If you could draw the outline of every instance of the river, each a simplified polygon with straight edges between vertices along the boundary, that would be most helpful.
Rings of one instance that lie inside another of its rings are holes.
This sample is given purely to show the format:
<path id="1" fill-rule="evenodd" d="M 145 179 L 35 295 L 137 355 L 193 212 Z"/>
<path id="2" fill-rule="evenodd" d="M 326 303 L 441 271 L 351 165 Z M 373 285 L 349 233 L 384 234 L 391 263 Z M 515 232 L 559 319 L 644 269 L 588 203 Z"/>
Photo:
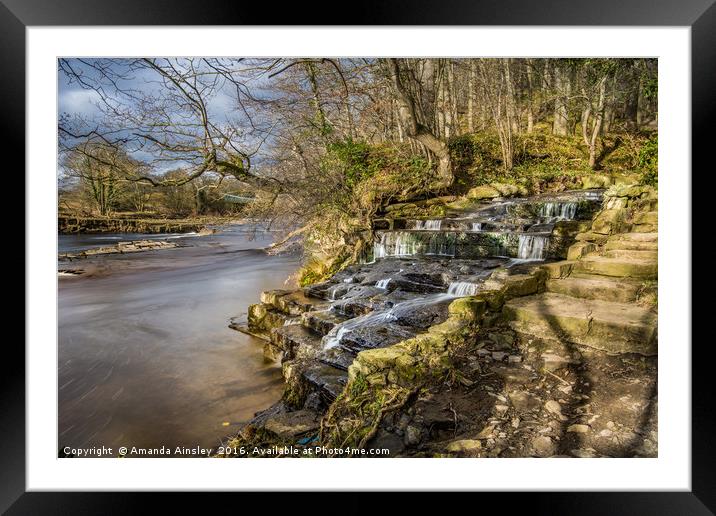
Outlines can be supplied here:
<path id="1" fill-rule="evenodd" d="M 233 224 L 214 236 L 164 235 L 177 238 L 188 247 L 121 255 L 107 255 L 60 264 L 60 268 L 83 268 L 87 274 L 59 277 L 58 332 L 59 448 L 107 446 L 168 447 L 216 447 L 223 437 L 235 433 L 239 425 L 280 398 L 283 387 L 280 368 L 263 360 L 262 341 L 227 328 L 230 318 L 245 312 L 249 304 L 257 302 L 261 290 L 285 287 L 284 281 L 299 267 L 298 255 L 267 256 L 261 249 L 272 242 L 271 232 L 254 232 L 249 228 Z M 138 235 L 59 235 L 59 252 L 68 252 L 124 240 L 144 238 Z"/>

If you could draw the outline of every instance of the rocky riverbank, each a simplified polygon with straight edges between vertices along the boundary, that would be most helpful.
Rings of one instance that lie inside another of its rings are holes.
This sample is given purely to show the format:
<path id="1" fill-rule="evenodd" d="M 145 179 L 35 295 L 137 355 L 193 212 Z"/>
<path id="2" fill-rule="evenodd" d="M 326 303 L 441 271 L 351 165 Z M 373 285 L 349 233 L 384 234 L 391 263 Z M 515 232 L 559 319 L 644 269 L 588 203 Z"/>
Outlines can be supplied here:
<path id="1" fill-rule="evenodd" d="M 136 240 L 134 241 L 127 241 L 119 242 L 114 245 L 87 249 L 76 253 L 62 253 L 57 256 L 60 261 L 69 261 L 86 258 L 99 255 L 112 254 L 119 254 L 143 252 L 148 251 L 170 249 L 188 246 L 186 244 L 175 241 L 161 240 Z"/>
<path id="2" fill-rule="evenodd" d="M 193 220 L 151 219 L 76 217 L 59 215 L 58 220 L 58 231 L 62 234 L 87 233 L 140 233 L 145 234 L 198 232 L 206 229 L 206 223 Z"/>
<path id="3" fill-rule="evenodd" d="M 656 306 L 658 232 L 656 191 L 646 186 L 622 185 L 600 190 L 511 199 L 504 196 L 466 200 L 434 219 L 393 217 L 386 222 L 377 221 L 375 245 L 363 263 L 349 266 L 325 282 L 297 291 L 264 291 L 260 304 L 252 305 L 245 320 L 236 319 L 231 326 L 265 339 L 265 357 L 281 362 L 286 385 L 282 402 L 257 415 L 229 444 L 348 447 L 360 449 L 388 448 L 393 456 L 547 457 L 657 456 L 657 329 Z"/>

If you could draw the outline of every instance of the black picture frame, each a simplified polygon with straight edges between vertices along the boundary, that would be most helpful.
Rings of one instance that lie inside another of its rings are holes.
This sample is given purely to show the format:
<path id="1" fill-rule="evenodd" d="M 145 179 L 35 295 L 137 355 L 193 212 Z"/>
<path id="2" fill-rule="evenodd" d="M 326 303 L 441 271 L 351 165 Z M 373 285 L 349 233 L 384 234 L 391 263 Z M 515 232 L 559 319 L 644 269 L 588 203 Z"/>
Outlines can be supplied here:
<path id="1" fill-rule="evenodd" d="M 23 149 L 25 142 L 25 30 L 29 26 L 98 25 L 416 25 L 591 26 L 691 26 L 692 112 L 692 168 L 707 174 L 714 169 L 712 160 L 716 103 L 716 0 L 558 0 L 547 3 L 530 0 L 461 0 L 365 1 L 355 5 L 323 2 L 270 4 L 257 2 L 224 3 L 213 0 L 114 0 L 0 0 L 1 78 L 5 148 Z M 602 493 L 485 493 L 479 503 L 501 499 L 500 505 L 513 511 L 523 508 L 534 514 L 714 514 L 716 510 L 716 460 L 712 411 L 714 391 L 710 359 L 711 337 L 697 340 L 695 331 L 692 338 L 692 492 Z M 2 368 L 0 410 L 0 509 L 10 514 L 94 514 L 150 511 L 146 494 L 94 493 L 25 493 L 25 354 L 18 341 L 6 338 Z M 352 493 L 326 503 L 344 512 L 365 512 L 377 506 L 365 494 Z M 316 511 L 316 495 L 293 495 L 288 502 L 292 512 Z M 694 297 L 692 320 L 708 320 L 709 303 L 697 304 Z M 162 494 L 162 503 L 187 503 L 185 494 Z M 243 495 L 244 508 L 266 499 L 266 495 Z M 428 508 L 422 495 L 412 494 L 409 502 Z M 20 158 L 14 170 L 25 169 L 24 152 L 13 153 Z M 453 497 L 445 508 L 464 503 L 474 503 Z M 669 343 L 688 350 L 689 342 Z M 691 250 L 684 250 L 685 261 L 691 260 Z M 691 216 L 696 226 L 698 220 L 692 210 Z"/>

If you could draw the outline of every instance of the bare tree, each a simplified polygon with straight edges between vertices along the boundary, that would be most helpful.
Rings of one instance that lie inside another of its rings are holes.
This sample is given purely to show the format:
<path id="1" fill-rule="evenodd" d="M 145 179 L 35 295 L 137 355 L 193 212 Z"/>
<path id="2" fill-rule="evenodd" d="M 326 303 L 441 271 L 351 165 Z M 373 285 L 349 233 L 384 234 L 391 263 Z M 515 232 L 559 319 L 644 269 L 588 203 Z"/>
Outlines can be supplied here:
<path id="1" fill-rule="evenodd" d="M 398 107 L 398 116 L 407 136 L 411 137 L 426 147 L 438 160 L 439 187 L 445 187 L 450 186 L 454 179 L 449 150 L 446 141 L 440 138 L 436 134 L 425 122 L 426 117 L 418 98 L 421 92 L 421 85 L 414 72 L 404 68 L 399 59 L 386 59 L 386 68 L 394 89 Z"/>

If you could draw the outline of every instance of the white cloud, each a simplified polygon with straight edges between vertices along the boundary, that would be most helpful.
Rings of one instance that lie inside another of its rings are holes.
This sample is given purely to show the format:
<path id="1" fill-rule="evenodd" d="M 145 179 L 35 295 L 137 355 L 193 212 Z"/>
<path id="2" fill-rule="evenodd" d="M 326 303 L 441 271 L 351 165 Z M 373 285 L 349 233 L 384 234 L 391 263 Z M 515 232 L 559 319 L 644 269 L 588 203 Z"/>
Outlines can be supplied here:
<path id="1" fill-rule="evenodd" d="M 67 112 L 67 113 L 85 115 L 93 115 L 99 112 L 96 104 L 100 99 L 99 95 L 95 90 L 75 89 L 69 89 L 60 92 L 58 100 L 58 109 L 60 113 Z"/>

